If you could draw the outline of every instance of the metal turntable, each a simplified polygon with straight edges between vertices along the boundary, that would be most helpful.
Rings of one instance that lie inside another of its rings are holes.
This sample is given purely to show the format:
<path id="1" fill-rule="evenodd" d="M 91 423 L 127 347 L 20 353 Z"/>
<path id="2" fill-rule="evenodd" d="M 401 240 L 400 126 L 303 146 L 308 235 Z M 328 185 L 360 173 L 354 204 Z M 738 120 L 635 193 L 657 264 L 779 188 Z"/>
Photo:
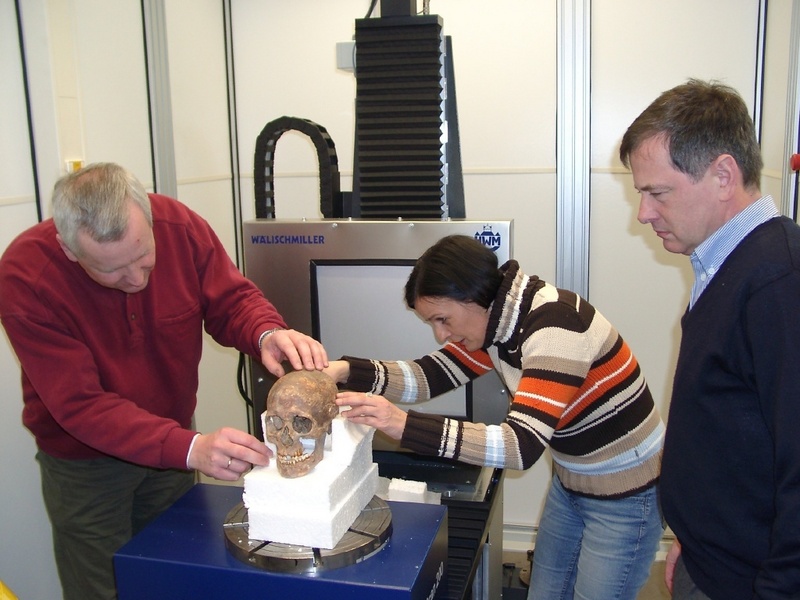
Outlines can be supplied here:
<path id="1" fill-rule="evenodd" d="M 226 548 L 239 560 L 262 569 L 286 573 L 315 573 L 351 565 L 362 561 L 381 550 L 392 534 L 392 516 L 388 504 L 378 496 L 374 496 L 333 549 L 325 549 L 248 539 L 248 511 L 241 502 L 229 512 L 223 525 Z"/>

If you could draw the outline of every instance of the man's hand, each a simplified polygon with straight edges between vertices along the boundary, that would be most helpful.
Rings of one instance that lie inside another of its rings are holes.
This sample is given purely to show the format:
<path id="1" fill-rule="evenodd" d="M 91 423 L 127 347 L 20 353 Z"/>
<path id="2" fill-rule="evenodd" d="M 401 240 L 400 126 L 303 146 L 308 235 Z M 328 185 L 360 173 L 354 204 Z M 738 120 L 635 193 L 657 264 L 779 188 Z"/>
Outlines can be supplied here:
<path id="1" fill-rule="evenodd" d="M 281 362 L 287 359 L 295 370 L 320 370 L 328 366 L 328 360 L 326 352 L 321 343 L 306 335 L 295 330 L 288 329 L 286 330 L 278 330 L 266 336 L 262 342 L 261 355 L 261 361 L 268 371 L 277 377 L 281 377 L 286 373 Z"/>
<path id="2" fill-rule="evenodd" d="M 188 468 L 195 469 L 208 476 L 225 481 L 235 481 L 252 466 L 268 464 L 272 453 L 266 445 L 250 434 L 230 427 L 224 427 L 219 430 L 207 435 L 201 434 L 197 436 L 187 462 Z"/>
<path id="3" fill-rule="evenodd" d="M 676 537 L 667 555 L 665 561 L 665 583 L 668 590 L 672 595 L 673 588 L 674 572 L 677 561 L 681 553 L 681 546 Z"/>

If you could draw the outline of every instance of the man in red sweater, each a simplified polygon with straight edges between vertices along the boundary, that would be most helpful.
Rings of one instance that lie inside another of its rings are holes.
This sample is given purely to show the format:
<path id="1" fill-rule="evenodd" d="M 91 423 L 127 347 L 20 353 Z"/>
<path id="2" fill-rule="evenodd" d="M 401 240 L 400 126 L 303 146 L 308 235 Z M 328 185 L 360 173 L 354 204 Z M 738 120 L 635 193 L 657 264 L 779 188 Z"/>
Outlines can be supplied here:
<path id="1" fill-rule="evenodd" d="M 176 200 L 156 194 L 149 195 L 135 177 L 117 165 L 99 162 L 63 178 L 55 185 L 52 217 L 17 236 L 0 259 L 0 319 L 22 367 L 23 422 L 36 438 L 45 504 L 52 523 L 55 553 L 65 598 L 114 598 L 115 592 L 112 559 L 115 551 L 193 485 L 195 470 L 217 479 L 234 481 L 252 465 L 266 465 L 271 455 L 266 446 L 252 435 L 227 427 L 206 435 L 190 429 L 195 408 L 203 328 L 219 343 L 258 358 L 275 377 L 285 373 L 280 361 L 288 360 L 294 369 L 321 369 L 327 365 L 327 355 L 318 341 L 290 329 L 258 288 L 238 271 L 207 222 Z"/>

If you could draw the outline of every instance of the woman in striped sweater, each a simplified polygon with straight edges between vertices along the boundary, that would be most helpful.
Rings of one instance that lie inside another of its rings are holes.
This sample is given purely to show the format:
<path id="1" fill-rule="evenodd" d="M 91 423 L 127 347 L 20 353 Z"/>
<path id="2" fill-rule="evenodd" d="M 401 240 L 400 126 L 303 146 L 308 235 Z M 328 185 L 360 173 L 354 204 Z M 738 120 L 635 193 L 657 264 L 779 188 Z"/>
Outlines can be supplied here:
<path id="1" fill-rule="evenodd" d="M 537 533 L 529 598 L 634 599 L 647 578 L 663 529 L 656 497 L 664 427 L 635 357 L 615 329 L 596 309 L 573 292 L 558 289 L 534 276 L 526 276 L 514 260 L 498 268 L 497 256 L 472 237 L 456 235 L 443 238 L 419 258 L 405 286 L 405 303 L 430 325 L 443 348 L 415 361 L 381 361 L 350 357 L 334 362 L 325 370 L 348 391 L 338 394 L 337 404 L 351 407 L 342 414 L 352 421 L 376 427 L 414 452 L 499 468 L 528 469 L 549 446 L 553 460 L 554 475 Z M 394 403 L 425 401 L 474 379 L 495 368 L 513 397 L 504 424 L 487 425 L 400 409 Z"/>

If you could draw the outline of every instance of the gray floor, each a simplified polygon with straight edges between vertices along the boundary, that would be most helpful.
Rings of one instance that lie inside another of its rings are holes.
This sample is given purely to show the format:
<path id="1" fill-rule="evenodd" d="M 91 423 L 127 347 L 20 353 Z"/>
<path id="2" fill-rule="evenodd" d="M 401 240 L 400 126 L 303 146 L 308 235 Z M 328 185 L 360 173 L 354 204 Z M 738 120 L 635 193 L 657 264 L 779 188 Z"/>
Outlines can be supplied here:
<path id="1" fill-rule="evenodd" d="M 638 600 L 670 600 L 671 597 L 664 583 L 664 561 L 656 561 L 652 566 L 650 578 L 647 583 L 638 596 Z M 526 556 L 519 554 L 504 554 L 504 563 L 513 562 L 521 568 L 525 566 Z"/>

